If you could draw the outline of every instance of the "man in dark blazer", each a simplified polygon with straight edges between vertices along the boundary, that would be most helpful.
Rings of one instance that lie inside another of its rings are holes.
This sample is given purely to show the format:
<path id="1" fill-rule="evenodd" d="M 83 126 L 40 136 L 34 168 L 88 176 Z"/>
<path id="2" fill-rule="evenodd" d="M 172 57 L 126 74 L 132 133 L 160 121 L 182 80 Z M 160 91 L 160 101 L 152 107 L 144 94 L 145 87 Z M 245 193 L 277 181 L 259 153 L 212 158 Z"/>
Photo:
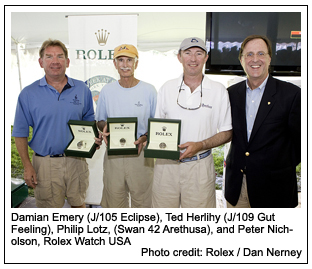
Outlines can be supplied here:
<path id="1" fill-rule="evenodd" d="M 246 38 L 242 43 L 239 55 L 240 62 L 247 76 L 247 80 L 236 84 L 228 88 L 231 105 L 233 133 L 233 137 L 228 155 L 226 159 L 225 196 L 227 203 L 227 207 L 234 207 L 277 208 L 296 207 L 298 203 L 296 172 L 296 166 L 301 162 L 301 92 L 300 88 L 290 83 L 278 80 L 269 75 L 269 70 L 272 54 L 270 41 L 264 36 L 253 35 Z"/>

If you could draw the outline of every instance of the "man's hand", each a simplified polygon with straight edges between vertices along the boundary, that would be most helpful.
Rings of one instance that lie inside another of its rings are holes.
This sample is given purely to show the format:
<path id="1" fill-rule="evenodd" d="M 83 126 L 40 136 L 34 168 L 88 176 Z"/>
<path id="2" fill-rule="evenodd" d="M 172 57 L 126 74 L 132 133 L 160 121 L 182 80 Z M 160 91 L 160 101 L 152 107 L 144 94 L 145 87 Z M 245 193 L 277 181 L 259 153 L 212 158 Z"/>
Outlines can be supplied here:
<path id="1" fill-rule="evenodd" d="M 138 154 L 139 156 L 143 148 L 144 147 L 146 146 L 147 138 L 145 135 L 143 136 L 142 136 L 137 140 L 133 143 L 136 145 L 138 145 Z"/>
<path id="2" fill-rule="evenodd" d="M 99 138 L 95 138 L 95 139 L 98 143 L 100 141 L 97 139 L 101 139 L 101 144 L 97 143 L 99 145 L 103 144 L 102 143 L 102 141 L 103 139 L 107 147 L 108 143 L 107 136 L 110 134 L 107 131 L 107 122 L 102 120 L 103 121 L 98 121 L 97 124 L 98 129 L 100 133 L 99 136 Z"/>
<path id="3" fill-rule="evenodd" d="M 231 141 L 232 137 L 232 130 L 230 130 L 226 131 L 220 132 L 211 137 L 199 142 L 188 142 L 178 146 L 181 149 L 186 149 L 184 153 L 180 154 L 180 159 L 191 157 L 198 153 L 199 151 L 204 150 L 212 149 L 213 148 L 221 145 Z"/>
<path id="4" fill-rule="evenodd" d="M 31 163 L 28 152 L 28 144 L 27 137 L 15 137 L 15 143 L 20 156 L 23 164 L 24 170 L 24 179 L 26 184 L 30 187 L 35 188 L 37 184 L 36 172 L 35 171 Z"/>
<path id="5" fill-rule="evenodd" d="M 187 142 L 178 146 L 181 150 L 186 149 L 183 153 L 180 154 L 180 156 L 179 160 L 190 157 L 192 157 L 196 154 L 201 150 L 202 150 L 203 145 L 202 142 Z"/>
<path id="6" fill-rule="evenodd" d="M 94 137 L 95 143 L 99 146 L 95 149 L 99 150 L 101 145 L 102 145 L 103 136 L 101 132 L 99 132 L 99 134 L 98 138 L 96 137 Z"/>
<path id="7" fill-rule="evenodd" d="M 28 186 L 33 188 L 34 189 L 36 188 L 37 182 L 36 173 L 32 165 L 31 164 L 26 167 L 24 167 L 24 179 L 26 183 Z"/>
<path id="8" fill-rule="evenodd" d="M 107 136 L 109 136 L 110 133 L 108 132 L 107 131 L 107 125 L 105 125 L 103 129 L 103 133 L 102 131 L 101 135 L 107 147 L 108 143 Z"/>

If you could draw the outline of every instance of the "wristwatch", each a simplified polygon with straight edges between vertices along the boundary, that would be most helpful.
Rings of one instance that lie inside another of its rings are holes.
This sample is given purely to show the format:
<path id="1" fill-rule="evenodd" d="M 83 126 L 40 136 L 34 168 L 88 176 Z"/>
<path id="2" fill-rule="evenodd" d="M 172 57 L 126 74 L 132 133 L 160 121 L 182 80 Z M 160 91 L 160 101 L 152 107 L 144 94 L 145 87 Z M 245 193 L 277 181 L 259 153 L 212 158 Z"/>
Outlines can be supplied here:
<path id="1" fill-rule="evenodd" d="M 120 141 L 121 146 L 124 146 L 126 143 L 126 139 L 125 138 L 121 138 Z"/>
<path id="2" fill-rule="evenodd" d="M 77 143 L 77 148 L 80 149 L 83 147 L 84 148 L 86 148 L 87 143 L 84 141 L 82 140 Z"/>
<path id="3" fill-rule="evenodd" d="M 159 144 L 159 148 L 164 149 L 166 148 L 166 143 L 162 142 Z"/>

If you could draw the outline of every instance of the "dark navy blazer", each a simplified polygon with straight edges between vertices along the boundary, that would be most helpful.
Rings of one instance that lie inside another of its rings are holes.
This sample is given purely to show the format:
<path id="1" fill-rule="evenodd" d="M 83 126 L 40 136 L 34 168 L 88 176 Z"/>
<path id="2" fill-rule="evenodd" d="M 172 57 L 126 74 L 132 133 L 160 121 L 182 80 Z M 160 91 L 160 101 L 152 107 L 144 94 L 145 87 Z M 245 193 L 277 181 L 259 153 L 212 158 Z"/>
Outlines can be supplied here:
<path id="1" fill-rule="evenodd" d="M 246 174 L 248 195 L 251 207 L 271 208 L 296 207 L 298 203 L 297 183 L 295 170 L 301 159 L 301 89 L 293 84 L 278 80 L 269 76 L 257 114 L 252 131 L 249 142 L 247 140 L 247 131 L 245 105 L 246 103 L 246 81 L 238 83 L 228 88 L 231 105 L 233 136 L 229 152 L 226 161 L 225 194 L 226 200 L 233 205 L 236 205 L 240 194 L 244 172 Z"/>

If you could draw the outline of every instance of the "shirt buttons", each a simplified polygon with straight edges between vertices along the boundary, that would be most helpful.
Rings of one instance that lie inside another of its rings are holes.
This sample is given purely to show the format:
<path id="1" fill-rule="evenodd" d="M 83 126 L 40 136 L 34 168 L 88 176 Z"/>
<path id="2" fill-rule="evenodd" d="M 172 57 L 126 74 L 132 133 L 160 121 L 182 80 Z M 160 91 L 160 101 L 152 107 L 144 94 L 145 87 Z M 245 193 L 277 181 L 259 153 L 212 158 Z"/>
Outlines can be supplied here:
<path id="1" fill-rule="evenodd" d="M 248 156 L 251 154 L 248 152 L 246 152 L 245 155 Z"/>

